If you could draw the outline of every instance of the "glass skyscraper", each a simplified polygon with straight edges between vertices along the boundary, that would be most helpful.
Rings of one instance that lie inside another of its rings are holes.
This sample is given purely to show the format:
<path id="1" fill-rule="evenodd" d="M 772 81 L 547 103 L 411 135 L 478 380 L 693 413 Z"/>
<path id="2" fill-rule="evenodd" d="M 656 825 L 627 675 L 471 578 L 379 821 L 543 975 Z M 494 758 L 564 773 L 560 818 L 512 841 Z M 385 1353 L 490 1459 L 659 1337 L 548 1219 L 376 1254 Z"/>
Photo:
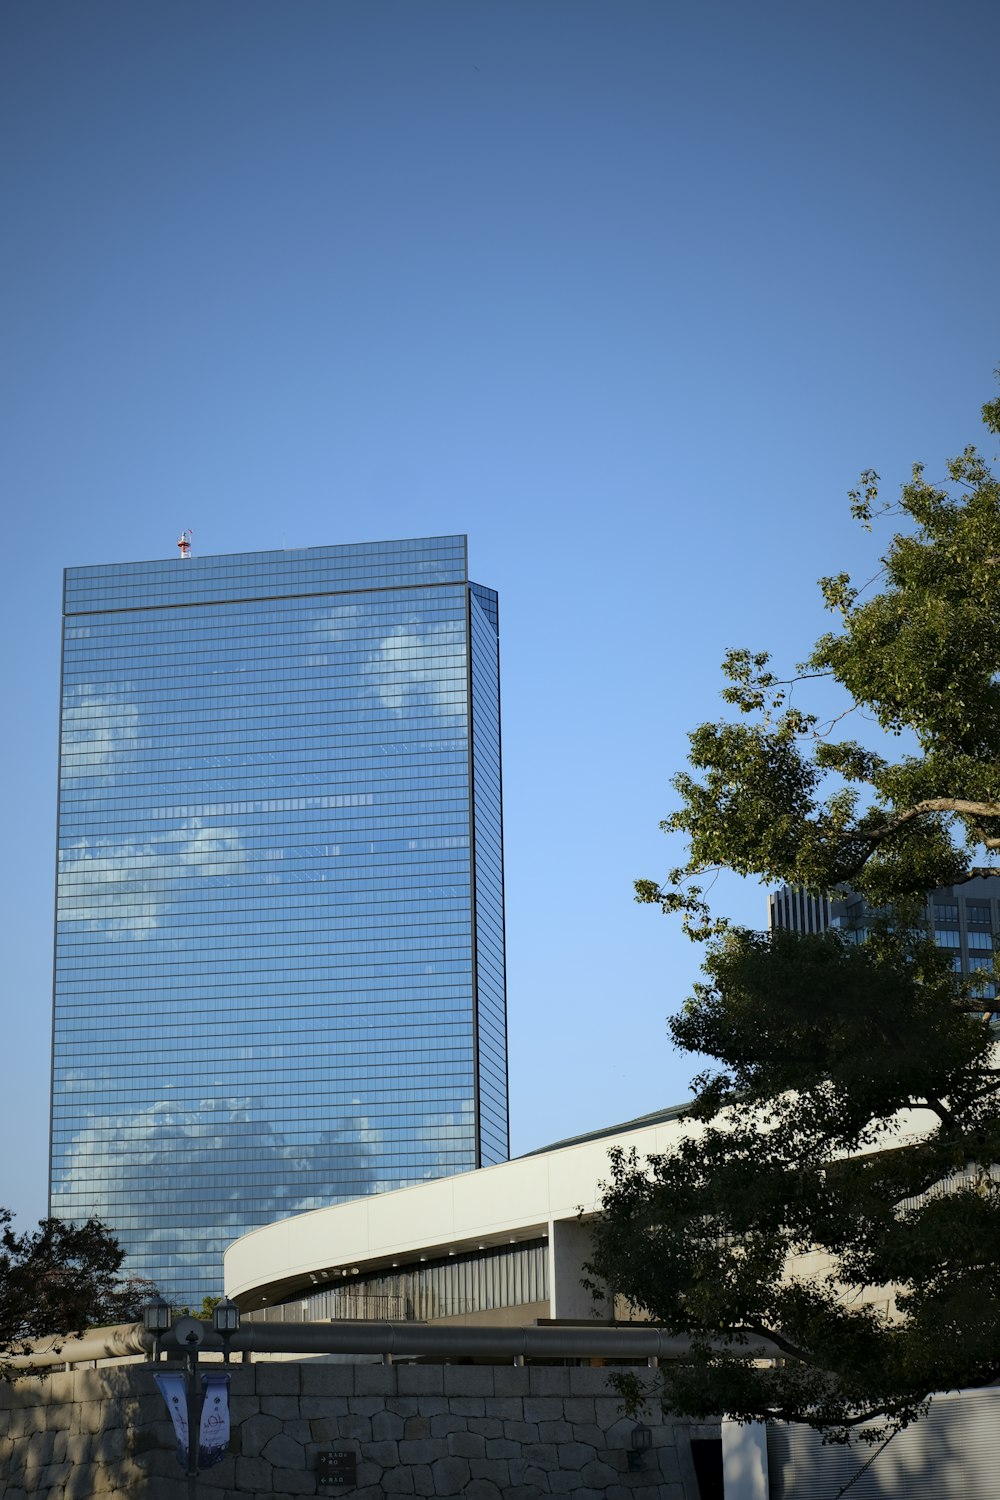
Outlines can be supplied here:
<path id="1" fill-rule="evenodd" d="M 50 1212 L 72 1220 L 99 1214 L 129 1251 L 128 1269 L 155 1279 L 168 1299 L 184 1302 L 221 1291 L 221 1252 L 236 1235 L 285 1215 L 506 1159 L 507 1117 L 497 594 L 468 580 L 465 536 L 67 569 L 65 577 L 56 939 Z"/>

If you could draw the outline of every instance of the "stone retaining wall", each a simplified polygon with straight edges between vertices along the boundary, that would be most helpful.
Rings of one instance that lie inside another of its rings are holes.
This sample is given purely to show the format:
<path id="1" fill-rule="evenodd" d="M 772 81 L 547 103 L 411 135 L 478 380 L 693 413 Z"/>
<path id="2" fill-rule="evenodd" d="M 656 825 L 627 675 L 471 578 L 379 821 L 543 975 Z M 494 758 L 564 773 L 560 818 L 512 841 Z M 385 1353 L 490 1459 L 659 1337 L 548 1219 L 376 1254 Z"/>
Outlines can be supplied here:
<path id="1" fill-rule="evenodd" d="M 636 1493 L 646 1500 L 698 1500 L 690 1449 L 691 1425 L 663 1419 L 657 1409 L 643 1416 L 654 1437 L 640 1473 L 628 1473 L 627 1455 L 634 1422 L 624 1417 L 603 1369 L 561 1367 L 352 1365 L 308 1361 L 231 1367 L 233 1434 L 228 1457 L 198 1478 L 197 1493 L 207 1500 L 245 1500 L 246 1495 L 317 1495 L 317 1456 L 324 1451 L 351 1449 L 357 1456 L 357 1484 L 331 1493 L 353 1500 L 381 1500 L 382 1496 L 462 1497 L 466 1500 L 531 1500 L 550 1495 L 623 1500 Z M 175 1455 L 174 1434 L 149 1366 L 132 1364 L 61 1373 L 0 1388 L 0 1493 L 9 1500 L 187 1500 L 188 1487 Z M 718 1436 L 718 1426 L 694 1429 L 694 1436 Z"/>

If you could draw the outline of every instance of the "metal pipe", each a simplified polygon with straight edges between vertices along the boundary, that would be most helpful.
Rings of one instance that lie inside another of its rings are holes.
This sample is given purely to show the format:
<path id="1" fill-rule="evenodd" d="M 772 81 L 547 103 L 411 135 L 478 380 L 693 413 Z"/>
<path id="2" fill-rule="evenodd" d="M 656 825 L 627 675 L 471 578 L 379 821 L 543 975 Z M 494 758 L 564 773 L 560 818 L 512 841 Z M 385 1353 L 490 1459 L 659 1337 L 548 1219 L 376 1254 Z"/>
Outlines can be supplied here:
<path id="1" fill-rule="evenodd" d="M 687 1354 L 691 1340 L 648 1325 L 611 1328 L 604 1326 L 462 1326 L 344 1320 L 321 1323 L 244 1323 L 226 1340 L 232 1351 L 313 1355 L 333 1353 L 399 1357 L 427 1356 L 497 1358 L 509 1362 L 519 1358 L 680 1359 Z M 41 1353 L 11 1362 L 22 1368 L 152 1351 L 153 1339 L 139 1324 L 110 1330 L 97 1330 L 80 1340 L 66 1340 L 48 1355 Z M 780 1351 L 767 1340 L 750 1339 L 745 1345 L 713 1340 L 713 1348 L 773 1359 Z M 159 1349 L 172 1356 L 187 1352 L 172 1330 L 159 1336 Z M 224 1340 L 206 1323 L 200 1352 L 224 1351 Z"/>
<path id="2" fill-rule="evenodd" d="M 83 1363 L 89 1361 L 146 1354 L 152 1349 L 152 1341 L 140 1324 L 89 1329 L 82 1337 L 50 1338 L 37 1341 L 31 1355 L 10 1357 L 7 1362 L 16 1368 L 49 1367 L 53 1365 Z"/>

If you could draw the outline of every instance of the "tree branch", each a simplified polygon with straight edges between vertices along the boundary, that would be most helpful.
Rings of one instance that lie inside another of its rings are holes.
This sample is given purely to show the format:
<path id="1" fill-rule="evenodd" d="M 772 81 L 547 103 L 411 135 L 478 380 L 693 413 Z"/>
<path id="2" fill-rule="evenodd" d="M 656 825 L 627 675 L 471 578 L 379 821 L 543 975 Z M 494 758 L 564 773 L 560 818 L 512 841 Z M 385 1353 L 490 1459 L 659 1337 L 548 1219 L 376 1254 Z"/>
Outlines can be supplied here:
<path id="1" fill-rule="evenodd" d="M 875 845 L 889 837 L 900 828 L 920 817 L 937 812 L 950 812 L 969 817 L 1000 818 L 1000 802 L 984 802 L 952 797 L 923 799 L 879 827 L 870 829 L 855 828 L 834 835 L 844 840 L 859 839 Z M 1000 838 L 982 840 L 986 848 L 1000 848 Z"/>

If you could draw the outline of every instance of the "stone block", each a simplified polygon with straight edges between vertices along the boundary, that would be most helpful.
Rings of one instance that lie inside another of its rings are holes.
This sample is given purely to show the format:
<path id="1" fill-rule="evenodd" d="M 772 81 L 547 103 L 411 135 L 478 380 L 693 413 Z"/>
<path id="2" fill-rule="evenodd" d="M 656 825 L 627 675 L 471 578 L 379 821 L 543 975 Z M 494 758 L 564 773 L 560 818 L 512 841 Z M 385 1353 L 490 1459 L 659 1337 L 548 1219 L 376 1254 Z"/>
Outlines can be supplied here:
<path id="1" fill-rule="evenodd" d="M 261 1452 L 261 1456 L 276 1468 L 299 1471 L 305 1469 L 305 1448 L 303 1444 L 296 1441 L 284 1432 L 279 1432 L 267 1442 Z"/>
<path id="2" fill-rule="evenodd" d="M 425 1439 L 431 1436 L 431 1423 L 432 1419 L 421 1415 L 408 1416 L 404 1421 L 404 1438 L 411 1440 Z"/>
<path id="3" fill-rule="evenodd" d="M 540 1469 L 549 1470 L 558 1466 L 558 1452 L 555 1444 L 538 1442 L 523 1444 L 522 1455 L 528 1463 Z"/>
<path id="4" fill-rule="evenodd" d="M 605 1440 L 603 1429 L 593 1423 L 573 1423 L 573 1441 L 587 1444 L 596 1448 L 603 1447 Z"/>
<path id="5" fill-rule="evenodd" d="M 301 1368 L 298 1363 L 282 1362 L 261 1362 L 256 1367 L 256 1390 L 258 1397 L 282 1395 L 300 1395 Z"/>
<path id="6" fill-rule="evenodd" d="M 468 1459 L 485 1457 L 486 1440 L 482 1436 L 468 1432 L 454 1431 L 448 1435 L 447 1440 L 448 1451 L 449 1455 Z"/>
<path id="7" fill-rule="evenodd" d="M 448 1413 L 430 1418 L 430 1435 L 436 1437 L 445 1437 L 452 1432 L 468 1432 L 470 1421 L 481 1420 L 485 1419 L 469 1418 Z"/>
<path id="8" fill-rule="evenodd" d="M 237 1458 L 235 1469 L 235 1486 L 238 1491 L 260 1494 L 272 1493 L 272 1467 L 268 1462 L 257 1456 L 242 1456 Z"/>
<path id="9" fill-rule="evenodd" d="M 23 1464 L 26 1469 L 38 1469 L 52 1462 L 56 1432 L 42 1430 L 30 1435 L 24 1445 Z M 92 1447 L 101 1435 L 95 1435 L 90 1441 Z"/>
<path id="10" fill-rule="evenodd" d="M 447 1456 L 446 1440 L 427 1438 L 414 1440 L 401 1440 L 398 1445 L 400 1463 L 408 1465 L 430 1465 L 439 1459 Z"/>
<path id="11" fill-rule="evenodd" d="M 339 1435 L 339 1419 L 335 1417 L 323 1417 L 310 1420 L 309 1427 L 311 1440 L 318 1443 L 327 1443 L 336 1439 Z"/>
<path id="12" fill-rule="evenodd" d="M 378 1464 L 383 1469 L 396 1467 L 399 1462 L 398 1442 L 391 1440 L 374 1441 L 364 1447 L 365 1460 Z"/>
<path id="13" fill-rule="evenodd" d="M 226 1368 L 230 1378 L 230 1385 L 231 1401 L 237 1398 L 244 1399 L 254 1397 L 257 1392 L 256 1373 L 261 1366 L 240 1363 L 232 1363 Z"/>
<path id="14" fill-rule="evenodd" d="M 38 1382 L 40 1396 L 45 1400 L 62 1404 L 72 1403 L 74 1396 L 73 1371 L 51 1371 L 47 1378 Z"/>
<path id="15" fill-rule="evenodd" d="M 605 1490 L 609 1484 L 618 1482 L 620 1471 L 599 1459 L 596 1459 L 583 1467 L 580 1472 L 585 1485 L 591 1488 Z"/>
<path id="16" fill-rule="evenodd" d="M 536 1397 L 530 1396 L 525 1398 L 523 1405 L 523 1417 L 525 1421 L 530 1422 L 552 1421 L 562 1419 L 564 1415 L 563 1399 L 552 1397 Z"/>
<path id="17" fill-rule="evenodd" d="M 608 1382 L 609 1371 L 602 1367 L 579 1366 L 581 1367 L 569 1367 L 569 1395 L 574 1396 L 606 1396 L 610 1389 Z"/>
<path id="18" fill-rule="evenodd" d="M 265 1444 L 282 1430 L 282 1423 L 276 1416 L 261 1414 L 243 1422 L 239 1430 L 240 1452 L 247 1457 L 258 1457 Z"/>
<path id="19" fill-rule="evenodd" d="M 68 1402 L 51 1402 L 42 1409 L 44 1413 L 44 1425 L 46 1430 L 69 1430 L 73 1425 L 75 1413 L 72 1404 Z M 111 1408 L 116 1418 L 121 1423 L 122 1417 L 120 1409 Z"/>
<path id="20" fill-rule="evenodd" d="M 108 1425 L 108 1414 L 104 1401 L 94 1400 L 80 1405 L 76 1422 L 74 1425 L 76 1430 L 86 1433 L 99 1433 Z"/>
<path id="21" fill-rule="evenodd" d="M 503 1433 L 502 1421 L 495 1415 L 481 1418 L 467 1418 L 468 1430 L 487 1438 L 493 1438 L 502 1437 Z M 490 1403 L 489 1410 L 493 1411 L 495 1403 Z"/>
<path id="22" fill-rule="evenodd" d="M 181 1477 L 174 1477 L 169 1478 L 157 1477 L 146 1482 L 141 1493 L 141 1500 L 180 1500 L 185 1492 L 181 1487 L 187 1482 Z M 175 1474 L 180 1475 L 180 1471 L 175 1467 Z M 139 1500 L 134 1495 L 128 1500 Z"/>
<path id="23" fill-rule="evenodd" d="M 430 1410 L 424 1410 L 424 1402 L 413 1396 L 395 1396 L 386 1399 L 382 1405 L 382 1410 L 390 1412 L 403 1418 L 411 1416 L 432 1414 Z M 436 1415 L 439 1409 L 441 1398 L 434 1397 L 423 1398 Z"/>
<path id="24" fill-rule="evenodd" d="M 539 1437 L 542 1442 L 562 1443 L 572 1441 L 574 1437 L 574 1430 L 572 1424 L 563 1419 L 559 1419 L 552 1421 L 539 1421 Z"/>
<path id="25" fill-rule="evenodd" d="M 464 1459 L 456 1457 L 444 1457 L 431 1464 L 436 1496 L 451 1497 L 462 1496 L 471 1477 L 471 1473 L 468 1462 Z"/>
<path id="26" fill-rule="evenodd" d="M 107 1389 L 107 1383 L 101 1371 L 96 1369 L 78 1368 L 72 1372 L 72 1402 L 81 1404 L 99 1402 L 103 1397 Z"/>
<path id="27" fill-rule="evenodd" d="M 361 1443 L 372 1441 L 372 1416 L 349 1412 L 338 1418 L 337 1423 L 339 1431 L 338 1435 L 342 1438 L 354 1439 Z"/>
<path id="28" fill-rule="evenodd" d="M 387 1468 L 383 1473 L 380 1484 L 384 1495 L 414 1495 L 414 1481 L 412 1469 L 398 1466 L 394 1468 Z"/>
<path id="29" fill-rule="evenodd" d="M 474 1396 L 493 1396 L 495 1387 L 493 1366 L 461 1365 L 445 1367 L 445 1392 L 451 1399 Z"/>
<path id="30" fill-rule="evenodd" d="M 277 1418 L 284 1422 L 300 1418 L 300 1398 L 296 1395 L 263 1395 L 260 1400 L 261 1413 Z"/>
<path id="31" fill-rule="evenodd" d="M 504 1422 L 504 1434 L 506 1438 L 521 1444 L 528 1442 L 537 1442 L 539 1438 L 537 1423 L 520 1420 L 510 1420 Z"/>
<path id="32" fill-rule="evenodd" d="M 572 1396 L 565 1399 L 563 1406 L 564 1415 L 565 1419 L 571 1422 L 580 1422 L 595 1423 L 595 1406 L 593 1397 L 586 1397 Z"/>
<path id="33" fill-rule="evenodd" d="M 448 1402 L 448 1407 L 451 1412 L 458 1415 L 473 1416 L 485 1416 L 487 1398 L 479 1397 L 449 1397 Z"/>
<path id="34" fill-rule="evenodd" d="M 303 1395 L 298 1398 L 298 1407 L 300 1416 L 304 1419 L 308 1420 L 327 1417 L 336 1412 L 346 1411 L 346 1401 L 335 1401 L 328 1397 L 313 1395 Z M 289 1398 L 269 1398 L 273 1399 L 291 1399 Z"/>
<path id="35" fill-rule="evenodd" d="M 486 1478 L 472 1478 L 464 1490 L 464 1500 L 503 1500 L 503 1492 L 498 1484 Z"/>
<path id="36" fill-rule="evenodd" d="M 494 1367 L 494 1392 L 496 1397 L 518 1397 L 522 1398 L 529 1393 L 529 1368 L 508 1365 Z"/>
<path id="37" fill-rule="evenodd" d="M 9 1411 L 5 1425 L 7 1436 L 16 1439 L 22 1439 L 43 1430 L 44 1416 L 42 1408 L 26 1406 L 19 1407 L 15 1406 Z"/>
<path id="38" fill-rule="evenodd" d="M 312 1439 L 311 1426 L 310 1422 L 304 1419 L 291 1421 L 284 1423 L 283 1430 L 287 1436 L 304 1445 L 309 1443 Z"/>
<path id="39" fill-rule="evenodd" d="M 486 1416 L 490 1418 L 502 1420 L 523 1420 L 523 1398 L 512 1396 L 501 1396 L 497 1395 L 488 1404 Z"/>
<path id="40" fill-rule="evenodd" d="M 536 1483 L 517 1483 L 507 1488 L 504 1494 L 504 1500 L 537 1500 L 546 1492 Z"/>
<path id="41" fill-rule="evenodd" d="M 297 1494 L 316 1495 L 316 1474 L 303 1471 L 274 1469 L 272 1478 L 275 1493 L 282 1496 Z"/>
<path id="42" fill-rule="evenodd" d="M 579 1471 L 596 1459 L 595 1449 L 591 1445 L 575 1442 L 559 1443 L 557 1450 L 560 1470 Z"/>
<path id="43" fill-rule="evenodd" d="M 154 1395 L 144 1394 L 137 1399 L 134 1425 L 139 1426 L 160 1420 L 165 1410 L 165 1405 L 162 1397 L 157 1391 Z M 235 1402 L 231 1401 L 231 1409 L 235 1419 L 238 1408 Z M 240 1411 L 239 1420 L 251 1413 Z"/>
<path id="44" fill-rule="evenodd" d="M 370 1418 L 377 1412 L 385 1409 L 386 1403 L 385 1397 L 370 1396 L 351 1396 L 347 1402 L 348 1410 L 352 1413 Z"/>
<path id="45" fill-rule="evenodd" d="M 37 1491 L 52 1490 L 63 1487 L 71 1472 L 73 1466 L 68 1462 L 50 1464 L 40 1470 L 36 1481 Z M 99 1467 L 94 1474 L 100 1474 Z"/>
<path id="46" fill-rule="evenodd" d="M 581 1492 L 580 1500 L 595 1493 L 584 1488 L 582 1479 L 579 1473 L 572 1470 L 561 1470 L 550 1473 L 548 1477 L 551 1494 L 567 1494 Z"/>
<path id="47" fill-rule="evenodd" d="M 630 1445 L 632 1434 L 637 1424 L 637 1419 L 622 1416 L 608 1426 L 606 1430 L 605 1444 L 609 1449 L 628 1449 Z"/>
<path id="48" fill-rule="evenodd" d="M 371 1419 L 371 1433 L 373 1441 L 397 1441 L 405 1435 L 404 1428 L 404 1420 L 401 1415 L 393 1411 L 386 1410 L 374 1414 Z"/>
<path id="49" fill-rule="evenodd" d="M 431 1365 L 403 1364 L 396 1367 L 398 1382 L 397 1388 L 400 1395 L 441 1395 L 444 1391 L 444 1367 Z"/>
<path id="50" fill-rule="evenodd" d="M 64 1487 L 62 1500 L 88 1500 L 95 1494 L 95 1471 L 89 1464 L 73 1465 Z M 4 1491 L 6 1500 L 10 1500 L 10 1491 Z M 148 1485 L 148 1480 L 144 1486 L 144 1493 Z"/>
<path id="51" fill-rule="evenodd" d="M 624 1416 L 622 1399 L 616 1397 L 595 1398 L 595 1421 L 607 1434 Z"/>
<path id="52" fill-rule="evenodd" d="M 397 1373 L 395 1367 L 379 1365 L 360 1365 L 355 1368 L 354 1393 L 358 1396 L 370 1396 L 379 1395 L 385 1397 L 395 1395 L 397 1390 Z"/>
<path id="53" fill-rule="evenodd" d="M 236 1457 L 228 1454 L 222 1461 L 201 1472 L 198 1483 L 200 1488 L 203 1486 L 209 1489 L 224 1490 L 233 1490 L 235 1483 L 235 1475 Z"/>
<path id="54" fill-rule="evenodd" d="M 509 1460 L 520 1456 L 521 1444 L 515 1440 L 504 1438 L 486 1440 L 486 1459 L 491 1460 Z"/>
<path id="55" fill-rule="evenodd" d="M 351 1365 L 337 1365 L 311 1362 L 301 1365 L 300 1382 L 302 1395 L 338 1397 L 350 1397 L 354 1392 L 354 1377 L 355 1367 Z"/>
<path id="56" fill-rule="evenodd" d="M 125 1434 L 123 1428 L 109 1428 L 95 1435 L 92 1447 L 92 1457 L 95 1462 L 106 1464 L 120 1462 L 125 1456 Z"/>
<path id="57" fill-rule="evenodd" d="M 651 1468 L 655 1467 L 662 1479 L 669 1483 L 680 1483 L 682 1479 L 679 1456 L 675 1446 L 664 1446 L 655 1448 L 648 1461 Z"/>
<path id="58" fill-rule="evenodd" d="M 484 1479 L 497 1485 L 503 1490 L 510 1482 L 510 1464 L 506 1459 L 490 1458 L 469 1460 L 472 1479 Z"/>
<path id="59" fill-rule="evenodd" d="M 429 1465 L 417 1464 L 412 1467 L 411 1471 L 414 1483 L 414 1494 L 421 1496 L 433 1496 L 435 1493 L 433 1473 Z"/>
<path id="60" fill-rule="evenodd" d="M 557 1396 L 563 1399 L 570 1394 L 570 1371 L 568 1367 L 537 1365 L 539 1366 L 528 1366 L 529 1384 L 529 1393 L 533 1396 Z"/>

